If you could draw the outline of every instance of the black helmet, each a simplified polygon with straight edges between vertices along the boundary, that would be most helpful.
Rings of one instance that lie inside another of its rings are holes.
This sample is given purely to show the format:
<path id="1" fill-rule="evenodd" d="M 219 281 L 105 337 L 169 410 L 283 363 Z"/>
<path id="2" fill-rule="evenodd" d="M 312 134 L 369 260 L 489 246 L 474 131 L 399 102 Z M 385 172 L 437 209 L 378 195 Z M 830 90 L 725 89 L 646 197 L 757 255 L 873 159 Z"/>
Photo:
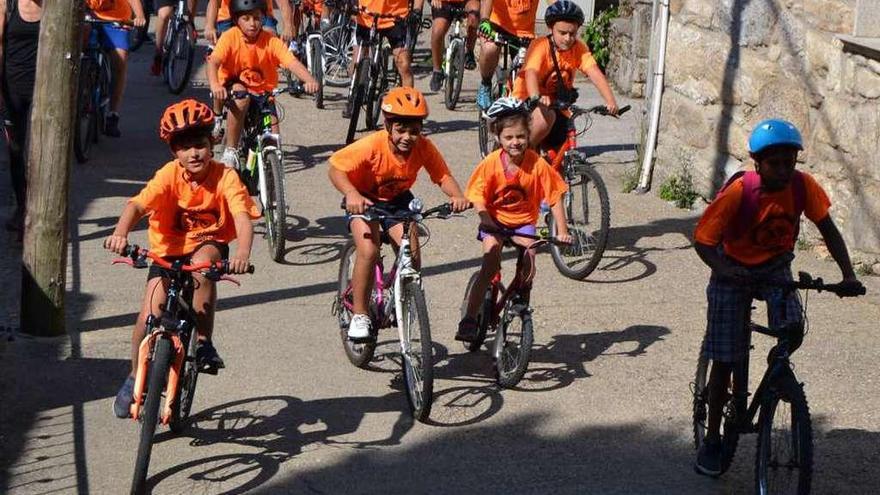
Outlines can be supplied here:
<path id="1" fill-rule="evenodd" d="M 235 15 L 241 13 L 258 9 L 265 13 L 266 9 L 266 5 L 265 0 L 230 0 L 230 14 Z"/>
<path id="2" fill-rule="evenodd" d="M 546 9 L 544 17 L 545 22 L 549 27 L 558 21 L 567 21 L 572 22 L 578 25 L 583 25 L 585 21 L 585 16 L 583 11 L 575 2 L 568 0 L 559 0 L 552 4 Z"/>

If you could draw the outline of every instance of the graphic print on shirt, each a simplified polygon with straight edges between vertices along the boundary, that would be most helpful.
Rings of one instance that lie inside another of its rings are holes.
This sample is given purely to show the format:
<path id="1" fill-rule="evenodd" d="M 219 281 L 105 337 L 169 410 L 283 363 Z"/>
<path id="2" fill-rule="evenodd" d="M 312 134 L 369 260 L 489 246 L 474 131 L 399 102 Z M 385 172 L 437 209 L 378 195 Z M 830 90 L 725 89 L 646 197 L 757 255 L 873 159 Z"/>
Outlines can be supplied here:
<path id="1" fill-rule="evenodd" d="M 752 229 L 751 237 L 753 244 L 763 249 L 770 250 L 785 250 L 794 243 L 794 238 L 796 230 L 795 223 L 800 219 L 794 218 L 788 214 L 780 207 L 774 205 L 761 222 Z"/>
<path id="2" fill-rule="evenodd" d="M 499 209 L 519 204 L 526 201 L 527 197 L 527 192 L 521 185 L 514 183 L 508 183 L 501 189 L 492 201 L 493 207 Z"/>
<path id="3" fill-rule="evenodd" d="M 386 177 L 376 184 L 376 191 L 377 197 L 393 199 L 408 189 L 408 185 L 409 179 L 406 177 Z"/>
<path id="4" fill-rule="evenodd" d="M 223 229 L 220 212 L 215 209 L 186 209 L 178 207 L 176 214 L 176 227 L 180 235 L 189 237 L 200 241 L 211 240 Z"/>

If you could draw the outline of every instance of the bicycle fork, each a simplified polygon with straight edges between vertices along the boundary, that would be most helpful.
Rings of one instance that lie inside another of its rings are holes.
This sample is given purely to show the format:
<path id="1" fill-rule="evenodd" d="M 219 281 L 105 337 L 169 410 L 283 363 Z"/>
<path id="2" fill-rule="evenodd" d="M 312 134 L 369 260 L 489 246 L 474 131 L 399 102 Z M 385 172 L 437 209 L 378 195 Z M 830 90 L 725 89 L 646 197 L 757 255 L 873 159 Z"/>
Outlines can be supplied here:
<path id="1" fill-rule="evenodd" d="M 454 25 L 454 31 L 446 47 L 446 51 L 444 59 L 444 65 L 443 69 L 447 79 L 450 77 L 450 69 L 455 46 L 460 43 L 463 43 L 460 33 L 460 27 L 461 21 L 457 20 Z"/>
<path id="2" fill-rule="evenodd" d="M 149 364 L 158 338 L 167 338 L 171 341 L 174 353 L 167 380 L 165 394 L 166 399 L 161 414 L 161 424 L 168 424 L 172 415 L 171 406 L 176 399 L 177 387 L 184 357 L 184 348 L 178 334 L 162 330 L 149 333 L 140 343 L 138 357 L 138 362 L 133 393 L 133 401 L 130 407 L 130 413 L 133 420 L 138 420 L 141 406 L 145 399 L 144 395 L 149 369 Z"/>
<path id="3" fill-rule="evenodd" d="M 409 321 L 404 319 L 402 299 L 404 283 L 417 283 L 421 288 L 421 280 L 419 272 L 412 265 L 412 258 L 408 230 L 406 227 L 399 250 L 400 254 L 397 271 L 394 282 L 394 294 L 395 312 L 399 337 L 403 359 L 408 359 L 410 348 L 409 338 L 405 334 L 404 329 L 404 325 L 409 325 Z"/>

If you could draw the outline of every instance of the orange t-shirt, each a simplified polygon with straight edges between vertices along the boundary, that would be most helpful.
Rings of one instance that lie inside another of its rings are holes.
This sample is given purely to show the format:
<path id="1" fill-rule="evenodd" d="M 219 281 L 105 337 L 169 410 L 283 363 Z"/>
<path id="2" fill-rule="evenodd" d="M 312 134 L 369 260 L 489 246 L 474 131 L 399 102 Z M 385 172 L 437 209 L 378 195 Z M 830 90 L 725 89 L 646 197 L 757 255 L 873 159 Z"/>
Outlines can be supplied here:
<path id="1" fill-rule="evenodd" d="M 523 100 L 529 97 L 525 79 L 525 73 L 530 70 L 535 71 L 538 78 L 540 95 L 555 99 L 559 81 L 552 59 L 550 39 L 545 36 L 532 42 L 528 49 L 523 68 L 519 71 L 513 87 L 512 95 Z M 575 74 L 576 70 L 584 73 L 597 64 L 586 44 L 578 39 L 575 44 L 568 50 L 556 52 L 557 60 L 565 88 L 573 88 Z"/>
<path id="2" fill-rule="evenodd" d="M 293 63 L 295 57 L 279 38 L 261 29 L 255 42 L 251 43 L 247 42 L 241 30 L 234 26 L 222 35 L 210 57 L 219 63 L 218 77 L 223 86 L 231 79 L 239 79 L 251 93 L 261 93 L 273 90 L 278 85 L 278 66 L 288 66 Z"/>
<path id="3" fill-rule="evenodd" d="M 445 160 L 432 142 L 426 136 L 419 139 L 405 162 L 400 161 L 392 152 L 388 131 L 381 130 L 363 138 L 335 152 L 329 160 L 331 166 L 346 173 L 350 181 L 361 194 L 371 200 L 388 201 L 409 190 L 415 182 L 419 170 L 423 167 L 427 170 L 432 181 L 439 185 L 446 177 L 451 175 Z"/>
<path id="4" fill-rule="evenodd" d="M 370 12 L 386 15 L 392 15 L 403 18 L 409 13 L 409 4 L 408 0 L 358 0 L 358 6 L 365 9 Z M 372 26 L 373 18 L 365 13 L 359 12 L 357 19 L 357 23 L 362 26 L 369 28 Z M 378 21 L 378 29 L 384 29 L 393 27 L 396 19 L 388 18 L 380 18 Z"/>
<path id="5" fill-rule="evenodd" d="M 554 205 L 567 190 L 567 185 L 558 173 L 542 158 L 532 150 L 528 150 L 516 173 L 510 178 L 505 173 L 502 158 L 502 150 L 499 149 L 488 155 L 475 169 L 468 183 L 465 193 L 466 198 L 471 202 L 484 204 L 492 218 L 509 227 L 516 227 L 528 224 L 535 224 L 538 219 L 541 200 L 546 201 L 550 206 Z"/>
<path id="6" fill-rule="evenodd" d="M 231 14 L 229 5 L 231 0 L 220 0 L 220 4 L 218 10 L 217 21 L 225 21 L 231 19 Z M 266 9 L 265 14 L 267 16 L 273 16 L 273 1 L 270 0 L 265 2 Z M 288 0 L 281 0 L 286 1 Z"/>
<path id="7" fill-rule="evenodd" d="M 723 233 L 738 213 L 744 189 L 741 177 L 723 190 L 707 208 L 700 219 L 695 231 L 695 241 L 708 246 L 715 246 L 721 243 L 726 254 L 742 264 L 752 266 L 761 264 L 783 253 L 793 251 L 796 242 L 795 233 L 800 218 L 795 217 L 794 199 L 791 185 L 781 191 L 769 193 L 760 191 L 757 218 L 745 236 L 726 240 Z M 828 215 L 831 202 L 823 189 L 810 174 L 803 173 L 804 193 L 804 215 L 816 224 Z"/>
<path id="8" fill-rule="evenodd" d="M 535 29 L 537 9 L 541 2 L 538 0 L 494 0 L 492 6 L 491 14 L 489 20 L 507 32 L 518 37 L 535 38 Z"/>
<path id="9" fill-rule="evenodd" d="M 199 184 L 193 184 L 187 178 L 188 174 L 177 160 L 172 160 L 160 168 L 139 194 L 130 200 L 144 208 L 149 216 L 148 236 L 151 251 L 160 256 L 181 256 L 191 254 L 202 242 L 213 241 L 227 243 L 237 238 L 233 216 L 241 212 L 247 213 L 251 218 L 259 218 L 260 213 L 235 171 L 219 162 L 212 161 L 207 177 Z"/>
<path id="10" fill-rule="evenodd" d="M 87 7 L 92 10 L 94 14 L 98 19 L 110 21 L 128 21 L 132 19 L 133 15 L 133 11 L 128 0 L 86 0 Z M 103 5 L 105 6 L 99 9 Z"/>
<path id="11" fill-rule="evenodd" d="M 306 12 L 310 10 L 319 15 L 322 14 L 323 10 L 324 0 L 303 0 L 303 12 Z"/>

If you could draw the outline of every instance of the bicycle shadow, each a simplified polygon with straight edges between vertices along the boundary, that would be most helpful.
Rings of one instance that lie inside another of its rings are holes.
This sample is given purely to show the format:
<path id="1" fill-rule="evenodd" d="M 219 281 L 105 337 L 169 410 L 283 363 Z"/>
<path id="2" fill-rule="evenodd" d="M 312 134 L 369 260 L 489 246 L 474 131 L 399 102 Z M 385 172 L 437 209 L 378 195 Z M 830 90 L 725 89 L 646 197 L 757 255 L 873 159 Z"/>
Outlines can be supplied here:
<path id="1" fill-rule="evenodd" d="M 321 163 L 325 162 L 331 153 L 339 149 L 339 145 L 317 145 L 307 146 L 282 144 L 282 163 L 284 167 L 285 174 L 294 173 L 310 169 Z"/>
<path id="2" fill-rule="evenodd" d="M 304 266 L 331 263 L 339 260 L 348 238 L 348 231 L 345 217 L 339 216 L 323 217 L 315 220 L 313 225 L 309 219 L 296 215 L 288 215 L 288 226 L 285 237 L 287 242 L 298 243 L 285 249 L 281 264 L 295 266 Z M 301 243 L 307 239 L 312 242 Z"/>
<path id="3" fill-rule="evenodd" d="M 424 131 L 425 136 L 437 135 L 446 133 L 450 133 L 460 131 L 468 131 L 476 129 L 479 125 L 475 118 L 473 119 L 464 119 L 440 121 L 428 120 L 425 122 Z"/>

